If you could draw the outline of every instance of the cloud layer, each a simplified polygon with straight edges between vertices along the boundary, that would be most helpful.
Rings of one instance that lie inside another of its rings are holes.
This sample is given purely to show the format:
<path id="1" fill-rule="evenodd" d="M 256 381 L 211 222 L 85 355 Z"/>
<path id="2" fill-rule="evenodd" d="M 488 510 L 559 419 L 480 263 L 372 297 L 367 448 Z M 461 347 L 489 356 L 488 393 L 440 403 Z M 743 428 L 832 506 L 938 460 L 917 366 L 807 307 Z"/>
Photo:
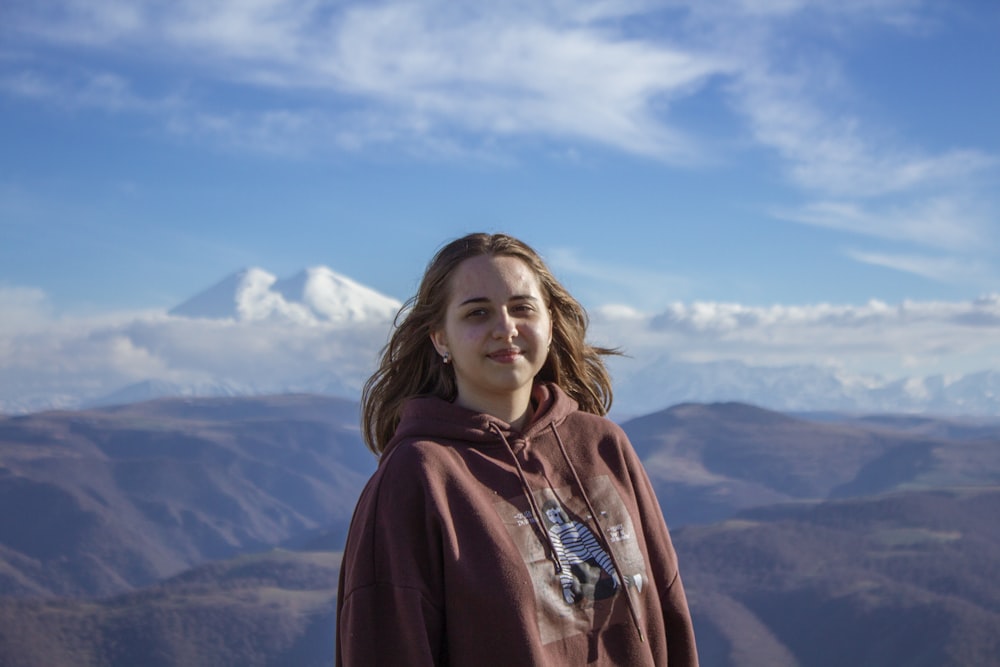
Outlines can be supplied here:
<path id="1" fill-rule="evenodd" d="M 74 407 L 106 396 L 136 382 L 155 381 L 178 388 L 201 388 L 202 392 L 270 393 L 292 391 L 318 391 L 356 397 L 389 333 L 389 318 L 352 321 L 320 314 L 305 319 L 290 303 L 269 310 L 267 317 L 191 317 L 148 312 L 85 318 L 53 317 L 38 291 L 4 287 L 0 292 L 0 305 L 19 308 L 18 326 L 0 329 L 0 409 L 10 412 L 63 406 Z M 630 356 L 614 363 L 623 394 L 638 403 L 645 385 L 667 382 L 670 378 L 649 376 L 659 365 L 664 373 L 677 373 L 678 363 L 705 373 L 713 364 L 736 364 L 748 378 L 782 368 L 817 377 L 835 372 L 842 381 L 870 388 L 950 371 L 949 383 L 962 374 L 1000 367 L 1000 294 L 968 302 L 908 302 L 892 305 L 875 301 L 858 307 L 833 305 L 752 307 L 728 303 L 677 303 L 654 315 L 622 307 L 603 307 L 592 312 L 592 338 L 597 342 L 619 346 Z M 719 393 L 737 379 L 732 365 L 716 371 Z"/>

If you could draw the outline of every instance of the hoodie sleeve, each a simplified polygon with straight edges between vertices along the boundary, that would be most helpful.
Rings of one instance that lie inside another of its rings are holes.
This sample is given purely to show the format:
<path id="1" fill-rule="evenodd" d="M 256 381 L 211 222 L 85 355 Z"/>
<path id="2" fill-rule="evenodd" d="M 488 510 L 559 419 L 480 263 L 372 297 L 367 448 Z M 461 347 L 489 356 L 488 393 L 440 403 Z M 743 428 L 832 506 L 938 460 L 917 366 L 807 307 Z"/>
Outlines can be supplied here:
<path id="1" fill-rule="evenodd" d="M 404 665 L 419 667 L 443 664 L 443 618 L 440 593 L 440 555 L 437 537 L 439 530 L 421 484 L 414 473 L 420 468 L 386 460 L 367 485 L 357 505 L 345 547 L 338 591 L 336 665 L 346 667 L 377 665 Z"/>
<path id="2" fill-rule="evenodd" d="M 666 651 L 670 666 L 697 667 L 698 659 L 692 621 L 680 574 L 678 561 L 661 508 L 649 479 L 642 464 L 627 438 L 623 435 L 624 441 L 623 446 L 633 485 L 640 514 L 654 580 L 656 584 L 665 625 Z"/>

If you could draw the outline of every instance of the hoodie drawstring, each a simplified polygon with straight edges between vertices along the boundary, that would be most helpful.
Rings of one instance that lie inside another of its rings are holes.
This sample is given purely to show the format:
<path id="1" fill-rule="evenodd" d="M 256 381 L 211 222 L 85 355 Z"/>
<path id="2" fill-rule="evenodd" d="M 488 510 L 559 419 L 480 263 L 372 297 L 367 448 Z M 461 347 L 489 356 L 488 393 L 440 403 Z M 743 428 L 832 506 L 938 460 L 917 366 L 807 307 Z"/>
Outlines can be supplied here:
<path id="1" fill-rule="evenodd" d="M 574 465 L 569 457 L 568 452 L 554 423 L 549 423 L 563 457 L 573 476 L 575 482 L 582 496 L 612 563 L 618 575 L 619 580 L 632 620 L 641 642 L 645 642 L 645 638 L 640 624 L 638 612 L 627 585 L 624 572 L 620 565 L 615 552 L 594 507 Z"/>
<path id="2" fill-rule="evenodd" d="M 556 573 L 561 574 L 563 570 L 562 564 L 557 555 L 556 548 L 549 533 L 542 526 L 542 514 L 529 485 L 522 467 L 513 448 L 502 431 L 496 424 L 490 423 L 489 428 L 498 435 L 503 442 L 513 461 L 521 483 L 522 491 L 531 509 L 533 521 L 536 530 L 549 550 L 549 558 L 554 564 Z"/>

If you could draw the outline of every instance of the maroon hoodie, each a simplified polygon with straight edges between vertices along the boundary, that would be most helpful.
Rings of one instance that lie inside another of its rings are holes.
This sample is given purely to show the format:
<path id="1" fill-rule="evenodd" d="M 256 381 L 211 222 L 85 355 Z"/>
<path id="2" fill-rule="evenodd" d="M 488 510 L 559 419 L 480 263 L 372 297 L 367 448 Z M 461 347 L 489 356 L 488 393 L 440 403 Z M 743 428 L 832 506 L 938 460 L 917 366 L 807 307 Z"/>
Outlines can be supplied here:
<path id="1" fill-rule="evenodd" d="M 624 432 L 608 419 L 579 411 L 576 403 L 553 384 L 535 388 L 535 417 L 522 433 L 491 415 L 477 413 L 434 397 L 415 398 L 406 403 L 400 424 L 359 500 L 345 547 L 338 594 L 337 665 L 354 667 L 446 665 L 481 666 L 698 665 L 694 636 L 674 549 L 650 483 Z"/>

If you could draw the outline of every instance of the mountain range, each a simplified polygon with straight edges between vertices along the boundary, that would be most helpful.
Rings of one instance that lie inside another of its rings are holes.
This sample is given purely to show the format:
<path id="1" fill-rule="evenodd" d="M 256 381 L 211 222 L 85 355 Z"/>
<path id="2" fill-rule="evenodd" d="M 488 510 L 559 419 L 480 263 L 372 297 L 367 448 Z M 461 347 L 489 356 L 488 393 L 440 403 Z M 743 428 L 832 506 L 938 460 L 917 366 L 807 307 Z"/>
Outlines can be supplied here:
<path id="1" fill-rule="evenodd" d="M 0 662 L 9 667 L 242 666 L 319 666 L 332 661 L 335 594 L 340 552 L 355 499 L 376 462 L 360 441 L 356 402 L 300 393 L 268 397 L 175 398 L 81 411 L 59 411 L 0 418 Z M 1000 651 L 1000 528 L 1000 419 L 942 419 L 911 415 L 786 414 L 743 403 L 686 403 L 621 422 L 649 473 L 674 537 L 706 667 L 867 665 L 987 665 Z"/>

